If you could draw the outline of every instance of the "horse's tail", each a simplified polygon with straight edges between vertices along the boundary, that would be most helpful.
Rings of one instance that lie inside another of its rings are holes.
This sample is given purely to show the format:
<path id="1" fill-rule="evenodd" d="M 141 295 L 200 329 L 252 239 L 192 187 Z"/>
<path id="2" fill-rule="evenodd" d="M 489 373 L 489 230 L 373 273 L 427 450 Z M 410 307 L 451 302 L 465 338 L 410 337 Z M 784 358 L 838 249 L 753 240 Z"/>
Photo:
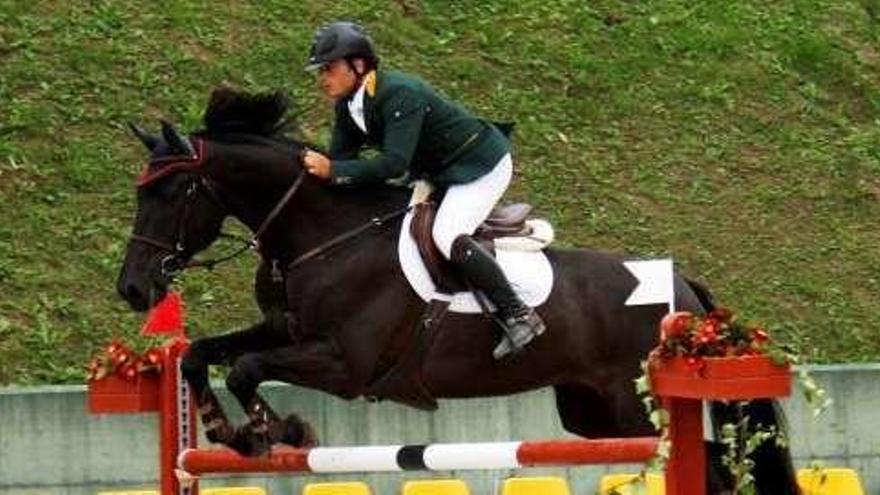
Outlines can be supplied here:
<path id="1" fill-rule="evenodd" d="M 780 444 L 772 438 L 766 441 L 749 456 L 754 463 L 753 475 L 755 482 L 756 495 L 801 495 L 797 483 L 790 450 L 788 446 L 787 423 L 782 408 L 777 400 L 769 399 L 759 399 L 746 402 L 740 410 L 736 403 L 726 403 L 714 402 L 710 405 L 712 422 L 717 434 L 724 423 L 736 424 L 747 416 L 749 427 L 745 435 L 751 434 L 758 428 L 764 429 L 774 427 L 779 434 L 786 440 Z M 709 460 L 714 471 L 713 475 L 726 481 L 722 485 L 731 486 L 732 482 L 726 468 L 720 468 L 719 456 L 727 449 L 723 445 L 715 444 L 709 449 L 714 455 Z"/>
<path id="2" fill-rule="evenodd" d="M 780 445 L 772 439 L 759 446 L 751 457 L 755 464 L 753 473 L 757 495 L 797 495 L 801 493 L 798 487 L 790 451 L 787 443 Z M 748 401 L 740 412 L 735 404 L 712 403 L 710 408 L 712 422 L 716 432 L 720 432 L 722 426 L 726 423 L 738 423 L 742 416 L 749 416 L 750 432 L 758 427 L 767 428 L 772 427 L 787 439 L 787 424 L 784 413 L 778 401 L 770 399 Z M 711 311 L 716 308 L 715 298 L 706 286 L 698 282 L 686 278 L 686 281 L 699 300 L 705 311 Z M 727 481 L 726 485 L 732 482 L 719 461 L 724 449 L 722 445 L 717 444 L 710 447 L 710 462 L 714 476 Z"/>
<path id="3" fill-rule="evenodd" d="M 706 286 L 693 280 L 685 278 L 686 283 L 687 283 L 696 296 L 706 312 L 711 311 L 716 308 L 715 298 Z"/>

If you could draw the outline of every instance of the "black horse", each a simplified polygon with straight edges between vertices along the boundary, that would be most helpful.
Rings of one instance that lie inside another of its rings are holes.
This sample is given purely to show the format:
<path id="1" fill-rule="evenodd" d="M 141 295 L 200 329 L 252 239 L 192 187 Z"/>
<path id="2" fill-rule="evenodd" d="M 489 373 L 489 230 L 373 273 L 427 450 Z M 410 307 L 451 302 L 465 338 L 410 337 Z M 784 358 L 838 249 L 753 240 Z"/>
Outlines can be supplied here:
<path id="1" fill-rule="evenodd" d="M 622 437 L 654 434 L 632 382 L 640 373 L 640 362 L 658 342 L 658 322 L 666 307 L 623 305 L 637 283 L 616 255 L 591 250 L 546 249 L 556 277 L 549 300 L 538 308 L 549 329 L 522 353 L 499 363 L 491 355 L 498 333 L 491 320 L 481 315 L 450 313 L 429 325 L 424 322 L 425 305 L 403 277 L 395 248 L 410 190 L 390 186 L 368 189 L 332 187 L 304 173 L 299 160 L 305 145 L 282 135 L 287 99 L 281 94 L 251 95 L 220 88 L 213 93 L 204 117 L 205 129 L 185 138 L 163 121 L 161 137 L 131 126 L 150 152 L 150 163 L 139 181 L 133 234 L 118 281 L 118 291 L 136 311 L 146 310 L 163 297 L 174 275 L 219 237 L 223 220 L 232 215 L 253 230 L 262 261 L 255 278 L 255 296 L 265 318 L 248 329 L 194 341 L 181 366 L 194 392 L 208 437 L 248 455 L 260 455 L 274 442 L 305 446 L 316 441 L 309 425 L 293 414 L 282 421 L 256 393 L 259 383 L 273 379 L 320 390 L 348 399 L 371 395 L 425 408 L 436 407 L 435 399 L 504 395 L 549 386 L 554 387 L 558 412 L 565 430 L 584 437 Z M 798 494 L 788 449 L 768 444 L 755 455 L 758 494 Z M 230 365 L 227 387 L 248 413 L 249 423 L 237 429 L 231 426 L 208 385 L 208 365 Z M 703 289 L 676 275 L 676 308 L 701 314 L 711 308 L 711 296 Z M 746 407 L 753 424 L 778 425 L 783 419 L 771 401 L 754 401 Z M 710 473 L 711 493 L 723 493 L 724 474 Z M 716 422 L 732 412 L 733 406 L 712 407 Z"/>

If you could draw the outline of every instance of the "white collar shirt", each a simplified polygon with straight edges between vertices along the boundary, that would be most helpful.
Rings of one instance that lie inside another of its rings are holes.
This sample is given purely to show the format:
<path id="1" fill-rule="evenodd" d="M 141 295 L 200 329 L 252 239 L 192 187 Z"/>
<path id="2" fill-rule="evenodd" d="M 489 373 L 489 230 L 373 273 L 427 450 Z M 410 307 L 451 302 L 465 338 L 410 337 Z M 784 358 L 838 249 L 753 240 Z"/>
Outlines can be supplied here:
<path id="1" fill-rule="evenodd" d="M 348 108 L 351 116 L 356 125 L 365 133 L 367 133 L 364 111 L 364 97 L 366 85 L 366 80 L 360 87 L 348 103 Z"/>

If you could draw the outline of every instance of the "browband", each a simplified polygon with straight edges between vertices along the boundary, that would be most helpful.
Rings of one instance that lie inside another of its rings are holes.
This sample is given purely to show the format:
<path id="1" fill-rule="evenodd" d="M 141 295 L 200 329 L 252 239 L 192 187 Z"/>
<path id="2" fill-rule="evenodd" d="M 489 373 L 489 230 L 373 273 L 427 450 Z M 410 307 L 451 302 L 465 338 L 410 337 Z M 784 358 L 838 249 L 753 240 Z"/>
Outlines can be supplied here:
<path id="1" fill-rule="evenodd" d="M 196 150 L 195 156 L 178 155 L 158 158 L 150 161 L 136 180 L 136 187 L 142 187 L 148 185 L 159 179 L 181 171 L 194 170 L 199 168 L 203 165 L 205 156 L 205 144 L 203 139 L 193 139 L 194 147 Z"/>

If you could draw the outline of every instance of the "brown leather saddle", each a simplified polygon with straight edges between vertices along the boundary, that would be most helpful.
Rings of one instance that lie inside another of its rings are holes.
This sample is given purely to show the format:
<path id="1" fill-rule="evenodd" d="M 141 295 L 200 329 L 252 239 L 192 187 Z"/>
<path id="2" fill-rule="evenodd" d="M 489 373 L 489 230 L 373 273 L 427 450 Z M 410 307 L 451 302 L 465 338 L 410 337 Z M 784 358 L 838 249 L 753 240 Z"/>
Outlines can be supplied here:
<path id="1" fill-rule="evenodd" d="M 468 289 L 452 268 L 452 264 L 444 257 L 436 246 L 432 234 L 432 230 L 436 214 L 437 204 L 431 200 L 415 205 L 413 218 L 410 227 L 410 232 L 438 291 L 448 294 Z M 474 234 L 474 238 L 494 253 L 494 239 L 500 237 L 530 235 L 531 229 L 525 222 L 532 210 L 532 206 L 525 203 L 515 203 L 501 207 L 496 207 Z"/>

